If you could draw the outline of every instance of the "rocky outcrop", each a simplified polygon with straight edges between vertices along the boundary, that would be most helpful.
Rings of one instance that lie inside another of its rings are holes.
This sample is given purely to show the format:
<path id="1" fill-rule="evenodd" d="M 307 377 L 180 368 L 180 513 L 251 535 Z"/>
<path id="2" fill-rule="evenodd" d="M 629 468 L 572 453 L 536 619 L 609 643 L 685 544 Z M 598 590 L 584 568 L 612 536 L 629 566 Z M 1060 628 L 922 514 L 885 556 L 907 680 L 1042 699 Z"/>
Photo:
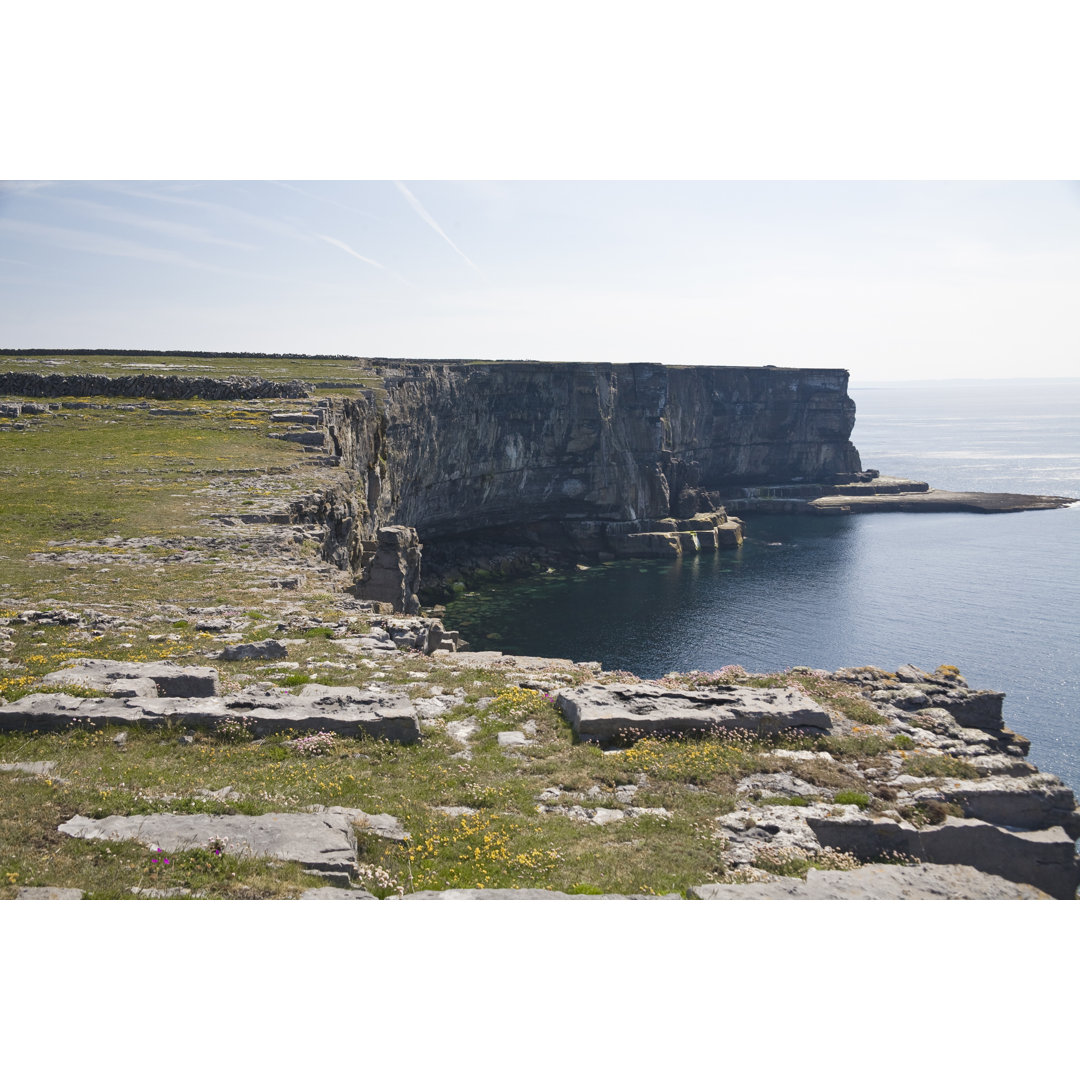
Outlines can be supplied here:
<path id="1" fill-rule="evenodd" d="M 421 736 L 417 713 L 408 697 L 388 687 L 339 687 L 308 683 L 292 694 L 282 688 L 250 688 L 223 696 L 217 696 L 218 672 L 208 668 L 181 668 L 169 662 L 146 664 L 81 659 L 42 680 L 47 683 L 74 685 L 103 692 L 101 697 L 82 697 L 64 693 L 35 693 L 0 707 L 0 731 L 58 731 L 73 727 L 131 726 L 160 727 L 171 723 L 223 730 L 223 724 L 260 736 L 285 731 L 327 731 L 345 735 L 379 737 L 402 743 L 413 743 Z M 389 650 L 397 651 L 387 636 Z"/>
<path id="2" fill-rule="evenodd" d="M 360 599 L 389 604 L 393 611 L 414 614 L 419 613 L 420 605 L 417 595 L 420 585 L 421 547 L 415 530 L 405 526 L 379 528 L 375 542 L 362 542 L 364 557 L 354 589 L 355 595 Z"/>
<path id="3" fill-rule="evenodd" d="M 760 688 L 736 686 L 722 686 L 701 690 L 668 689 L 648 684 L 587 684 L 559 691 L 555 701 L 579 739 L 603 742 L 633 740 L 647 735 L 742 731 L 758 734 L 803 727 L 826 733 L 832 727 L 829 714 L 806 695 L 792 688 Z"/>
<path id="4" fill-rule="evenodd" d="M 870 667 L 815 674 L 852 687 L 879 711 L 886 723 L 862 729 L 881 738 L 875 761 L 867 766 L 847 760 L 833 779 L 863 790 L 835 793 L 775 767 L 818 769 L 821 777 L 841 767 L 827 751 L 775 751 L 771 771 L 742 780 L 736 810 L 717 818 L 717 834 L 725 846 L 724 861 L 730 871 L 756 867 L 792 859 L 825 860 L 838 851 L 861 861 L 891 860 L 940 865 L 960 865 L 1036 888 L 1054 898 L 1073 899 L 1080 881 L 1075 841 L 1080 837 L 1080 817 L 1073 793 L 1054 776 L 1041 773 L 1026 760 L 1029 742 L 1004 726 L 1001 694 L 971 689 L 953 668 L 944 667 L 931 674 L 908 665 L 893 673 Z M 798 891 L 795 898 L 817 895 Z"/>

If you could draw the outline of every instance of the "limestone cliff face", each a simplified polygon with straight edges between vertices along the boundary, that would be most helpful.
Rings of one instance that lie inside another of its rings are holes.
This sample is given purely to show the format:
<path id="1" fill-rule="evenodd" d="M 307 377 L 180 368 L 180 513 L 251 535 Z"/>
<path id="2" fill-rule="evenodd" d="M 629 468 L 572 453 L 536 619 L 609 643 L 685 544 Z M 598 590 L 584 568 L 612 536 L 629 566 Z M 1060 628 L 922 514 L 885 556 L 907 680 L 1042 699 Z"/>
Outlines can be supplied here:
<path id="1" fill-rule="evenodd" d="M 514 534 L 526 529 L 550 542 L 557 530 L 590 522 L 632 522 L 693 513 L 743 486 L 796 480 L 825 480 L 860 470 L 859 455 L 849 441 L 855 406 L 846 393 L 847 373 L 843 370 L 700 367 L 668 367 L 660 364 L 400 363 L 382 367 L 384 389 L 335 406 L 330 429 L 337 451 L 356 476 L 359 517 L 367 538 L 381 525 L 412 525 L 424 541 L 498 529 Z"/>

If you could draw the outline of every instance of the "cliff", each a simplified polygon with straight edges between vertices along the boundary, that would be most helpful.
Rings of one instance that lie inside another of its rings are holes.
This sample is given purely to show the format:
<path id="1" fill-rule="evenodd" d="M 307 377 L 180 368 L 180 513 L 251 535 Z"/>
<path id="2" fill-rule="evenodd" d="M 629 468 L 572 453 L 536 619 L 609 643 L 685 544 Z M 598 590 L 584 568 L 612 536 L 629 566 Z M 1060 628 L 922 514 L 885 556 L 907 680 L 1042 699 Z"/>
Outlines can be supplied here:
<path id="1" fill-rule="evenodd" d="M 334 399 L 329 433 L 342 462 L 354 472 L 361 528 L 368 540 L 384 525 L 412 525 L 425 542 L 477 534 L 577 550 L 610 550 L 610 525 L 637 525 L 714 510 L 724 494 L 750 485 L 833 480 L 859 472 L 859 455 L 849 440 L 855 406 L 846 393 L 847 373 L 841 370 L 591 364 L 388 362 L 377 366 L 383 387 L 352 399 Z"/>

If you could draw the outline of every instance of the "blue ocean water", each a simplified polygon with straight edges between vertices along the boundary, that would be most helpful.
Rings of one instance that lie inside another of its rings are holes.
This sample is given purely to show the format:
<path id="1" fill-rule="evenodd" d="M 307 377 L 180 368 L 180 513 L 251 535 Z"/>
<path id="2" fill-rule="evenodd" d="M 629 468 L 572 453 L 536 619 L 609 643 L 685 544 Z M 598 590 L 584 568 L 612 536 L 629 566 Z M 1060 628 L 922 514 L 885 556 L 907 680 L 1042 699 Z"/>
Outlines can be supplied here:
<path id="1" fill-rule="evenodd" d="M 651 678 L 675 670 L 710 670 L 733 663 L 761 672 L 803 664 L 826 668 L 870 663 L 890 669 L 909 662 L 930 670 L 942 663 L 956 664 L 972 686 L 1006 691 L 1006 723 L 1032 739 L 1031 760 L 1080 791 L 1080 505 L 1069 509 L 1011 514 L 888 514 L 822 518 L 757 516 L 748 519 L 748 539 L 740 551 L 704 554 L 674 562 L 636 560 L 494 586 L 448 605 L 447 620 L 479 648 L 589 660 Z M 1080 496 L 1080 380 L 1012 380 L 883 385 L 852 388 L 858 417 L 852 437 L 866 466 L 941 488 Z"/>

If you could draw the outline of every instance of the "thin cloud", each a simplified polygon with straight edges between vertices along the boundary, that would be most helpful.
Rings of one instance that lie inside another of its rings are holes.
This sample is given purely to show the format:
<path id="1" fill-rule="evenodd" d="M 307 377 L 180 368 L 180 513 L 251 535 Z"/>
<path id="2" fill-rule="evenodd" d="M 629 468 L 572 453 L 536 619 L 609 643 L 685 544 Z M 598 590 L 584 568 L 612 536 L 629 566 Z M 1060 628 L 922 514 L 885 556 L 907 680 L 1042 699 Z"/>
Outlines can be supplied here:
<path id="1" fill-rule="evenodd" d="M 161 233 L 183 241 L 216 245 L 248 250 L 256 250 L 254 245 L 217 236 L 202 226 L 145 217 L 89 200 L 57 195 L 54 200 L 85 211 L 100 218 L 120 224 Z"/>
<path id="2" fill-rule="evenodd" d="M 181 266 L 199 270 L 217 270 L 217 267 L 190 259 L 171 250 L 156 248 L 108 235 L 67 228 L 13 220 L 0 220 L 0 232 L 25 236 L 64 249 L 96 255 L 113 256 Z"/>
<path id="3" fill-rule="evenodd" d="M 290 224 L 265 217 L 222 203 L 123 187 L 105 185 L 109 190 L 113 190 L 132 197 L 203 209 L 233 217 L 254 227 L 273 233 L 297 239 L 310 239 L 310 234 Z"/>
<path id="4" fill-rule="evenodd" d="M 474 270 L 482 274 L 478 267 L 458 248 L 410 190 L 400 181 L 393 181 L 396 187 L 422 219 L 445 240 L 448 245 Z"/>
<path id="5" fill-rule="evenodd" d="M 341 249 L 353 257 L 361 261 L 380 269 L 386 269 L 382 264 L 365 256 L 359 254 L 348 245 L 338 239 L 320 234 L 314 234 L 320 239 Z"/>

